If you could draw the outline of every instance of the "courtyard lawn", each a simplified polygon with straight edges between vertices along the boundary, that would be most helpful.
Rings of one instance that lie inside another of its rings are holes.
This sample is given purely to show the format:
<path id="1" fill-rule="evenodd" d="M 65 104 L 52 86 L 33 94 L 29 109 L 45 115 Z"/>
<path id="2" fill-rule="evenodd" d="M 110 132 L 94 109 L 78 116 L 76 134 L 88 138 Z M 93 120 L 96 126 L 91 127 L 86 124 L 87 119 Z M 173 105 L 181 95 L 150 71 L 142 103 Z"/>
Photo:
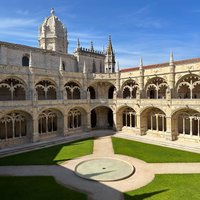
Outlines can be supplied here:
<path id="1" fill-rule="evenodd" d="M 64 200 L 68 199 L 73 200 L 85 200 L 88 198 L 85 194 L 68 189 L 60 185 L 55 181 L 53 177 L 45 176 L 47 177 L 16 177 L 4 176 L 0 176 L 1 200 L 6 200 L 56 200 L 54 199 Z"/>
<path id="2" fill-rule="evenodd" d="M 116 154 L 120 154 L 129 156 L 137 158 L 145 161 L 151 163 L 163 163 L 168 162 L 166 163 L 173 162 L 200 162 L 200 154 L 196 153 L 186 152 L 188 151 L 183 151 L 165 147 L 163 147 L 155 145 L 143 143 L 130 140 L 113 137 L 112 139 L 114 151 Z"/>
<path id="3" fill-rule="evenodd" d="M 200 184 L 200 174 L 184 174 L 186 175 L 176 174 L 172 175 L 166 174 L 168 175 L 156 175 L 155 179 L 149 184 L 148 185 L 136 190 L 131 191 L 124 193 L 124 199 L 127 200 L 141 200 L 145 199 L 152 200 L 179 200 L 177 199 L 186 200 L 190 199 L 193 200 L 199 200 L 200 198 L 200 194 L 199 190 Z"/>
<path id="4" fill-rule="evenodd" d="M 65 144 L 62 144 L 51 147 L 41 149 L 23 153 L 15 155 L 8 156 L 6 157 L 0 158 L 0 165 L 48 165 L 59 164 L 65 161 L 78 157 L 91 154 L 93 151 L 93 139 L 88 139 L 86 140 L 78 141 Z"/>

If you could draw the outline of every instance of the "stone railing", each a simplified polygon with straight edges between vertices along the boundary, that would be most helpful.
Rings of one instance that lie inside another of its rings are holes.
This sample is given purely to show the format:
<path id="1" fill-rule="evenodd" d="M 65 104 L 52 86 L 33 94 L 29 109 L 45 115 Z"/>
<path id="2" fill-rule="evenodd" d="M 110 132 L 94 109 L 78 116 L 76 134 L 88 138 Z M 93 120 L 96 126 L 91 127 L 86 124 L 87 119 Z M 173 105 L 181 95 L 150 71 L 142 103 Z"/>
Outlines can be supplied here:
<path id="1" fill-rule="evenodd" d="M 30 100 L 22 100 L 14 101 L 16 100 L 12 101 L 0 101 L 0 107 L 12 107 L 27 106 L 31 106 L 32 105 L 32 101 Z"/>
<path id="2" fill-rule="evenodd" d="M 116 79 L 116 73 L 90 73 L 92 74 L 88 74 L 88 78 L 95 79 L 105 79 L 103 80 L 108 79 Z"/>
<path id="3" fill-rule="evenodd" d="M 194 106 L 200 105 L 200 99 L 172 99 L 172 104 L 175 105 L 196 105 Z"/>

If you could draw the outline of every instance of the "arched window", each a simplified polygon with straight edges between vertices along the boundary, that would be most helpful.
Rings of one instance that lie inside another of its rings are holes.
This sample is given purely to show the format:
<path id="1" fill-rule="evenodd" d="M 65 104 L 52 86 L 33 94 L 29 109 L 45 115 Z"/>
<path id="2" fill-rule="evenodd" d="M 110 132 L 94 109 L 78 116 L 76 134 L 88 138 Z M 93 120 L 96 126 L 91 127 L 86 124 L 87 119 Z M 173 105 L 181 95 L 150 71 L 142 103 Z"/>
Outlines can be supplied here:
<path id="1" fill-rule="evenodd" d="M 135 111 L 131 108 L 126 108 L 123 113 L 123 126 L 128 127 L 135 127 L 136 125 L 136 115 Z"/>
<path id="2" fill-rule="evenodd" d="M 122 89 L 123 97 L 124 98 L 130 99 L 135 98 L 136 98 L 136 93 L 138 88 L 139 88 L 138 84 L 134 81 L 133 80 L 129 80 L 125 82 Z"/>
<path id="3" fill-rule="evenodd" d="M 185 99 L 189 98 L 191 99 L 200 98 L 200 77 L 196 75 L 187 75 L 185 76 L 178 81 L 177 88 L 177 94 L 179 98 L 187 98 Z"/>
<path id="4" fill-rule="evenodd" d="M 92 68 L 92 73 L 95 73 L 96 71 L 96 65 L 94 60 L 93 59 Z"/>
<path id="5" fill-rule="evenodd" d="M 68 114 L 68 127 L 69 129 L 73 129 L 81 127 L 81 112 L 77 109 L 71 109 Z"/>
<path id="6" fill-rule="evenodd" d="M 146 86 L 146 90 L 147 98 L 154 99 L 161 99 L 166 98 L 166 93 L 168 86 L 166 82 L 163 78 L 159 77 L 155 77 L 157 78 L 153 78 L 148 81 Z"/>
<path id="7" fill-rule="evenodd" d="M 66 62 L 62 61 L 62 66 L 64 72 L 66 68 L 65 66 L 65 63 Z"/>
<path id="8" fill-rule="evenodd" d="M 66 89 L 67 95 L 67 99 L 80 99 L 81 97 L 81 92 L 80 88 L 78 84 L 74 82 L 67 82 L 69 83 L 65 84 L 64 88 Z"/>
<path id="9" fill-rule="evenodd" d="M 166 116 L 161 110 L 157 109 L 152 109 L 152 110 L 148 112 L 147 121 L 148 124 L 147 128 L 152 131 L 158 131 L 165 132 L 166 130 Z"/>
<path id="10" fill-rule="evenodd" d="M 55 96 L 57 95 L 56 92 L 56 88 L 55 84 L 49 81 L 45 80 L 44 81 L 40 81 L 40 82 L 36 84 L 35 88 L 37 92 L 38 98 L 40 100 L 49 100 L 58 98 Z"/>
<path id="11" fill-rule="evenodd" d="M 50 110 L 46 110 L 44 111 L 40 114 L 38 118 L 39 134 L 47 134 L 51 133 L 51 134 L 57 131 L 57 114 L 54 112 Z"/>
<path id="12" fill-rule="evenodd" d="M 0 120 L 0 139 L 3 140 L 18 138 L 21 138 L 27 135 L 27 122 L 26 118 L 23 114 L 16 112 L 14 112 L 3 116 Z"/>
<path id="13" fill-rule="evenodd" d="M 29 66 L 29 56 L 26 55 L 22 57 L 22 66 Z"/>
<path id="14" fill-rule="evenodd" d="M 178 117 L 178 133 L 180 134 L 194 136 L 200 136 L 200 113 L 184 112 L 182 112 Z"/>
<path id="15" fill-rule="evenodd" d="M 13 100 L 25 100 L 25 88 L 24 84 L 21 81 L 11 78 L 7 79 L 6 79 L 1 82 L 0 83 L 0 101 Z"/>

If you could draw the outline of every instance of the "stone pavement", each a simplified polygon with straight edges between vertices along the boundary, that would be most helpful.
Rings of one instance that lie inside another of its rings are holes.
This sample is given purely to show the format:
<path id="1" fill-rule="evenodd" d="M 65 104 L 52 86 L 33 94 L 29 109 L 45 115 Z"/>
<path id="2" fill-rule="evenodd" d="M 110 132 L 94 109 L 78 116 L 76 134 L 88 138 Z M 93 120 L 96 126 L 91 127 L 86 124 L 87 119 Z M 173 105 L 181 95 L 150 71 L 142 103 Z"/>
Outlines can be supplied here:
<path id="1" fill-rule="evenodd" d="M 139 159 L 133 158 L 127 156 L 119 155 L 114 154 L 111 141 L 111 137 L 107 136 L 105 137 L 99 137 L 95 139 L 94 144 L 94 153 L 83 157 L 74 159 L 63 163 L 59 166 L 4 166 L 0 167 L 0 175 L 25 176 L 54 176 L 57 182 L 69 188 L 84 192 L 88 194 L 88 200 L 123 200 L 122 192 L 123 192 L 139 188 L 146 185 L 151 182 L 155 178 L 155 174 L 178 173 L 200 173 L 200 163 L 147 163 Z M 102 182 L 92 181 L 81 178 L 74 174 L 74 170 L 77 164 L 83 161 L 90 159 L 101 158 L 101 157 L 112 158 L 123 160 L 131 164 L 136 168 L 135 173 L 131 176 L 123 180 L 118 181 Z"/>

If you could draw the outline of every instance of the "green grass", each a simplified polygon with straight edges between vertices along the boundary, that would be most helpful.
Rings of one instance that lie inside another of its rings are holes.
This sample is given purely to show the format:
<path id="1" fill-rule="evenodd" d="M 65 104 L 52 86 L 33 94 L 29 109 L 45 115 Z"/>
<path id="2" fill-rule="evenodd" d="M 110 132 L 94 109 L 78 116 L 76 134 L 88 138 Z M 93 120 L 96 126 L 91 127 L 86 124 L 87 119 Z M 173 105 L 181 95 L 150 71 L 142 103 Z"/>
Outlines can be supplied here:
<path id="1" fill-rule="evenodd" d="M 54 200 L 58 199 L 59 200 L 85 200 L 88 198 L 85 194 L 68 189 L 60 185 L 55 181 L 53 177 L 45 176 L 47 177 L 18 177 L 0 176 L 0 185 L 1 191 L 0 198 L 3 200 Z"/>
<path id="2" fill-rule="evenodd" d="M 138 142 L 125 139 L 117 138 L 113 137 L 112 139 L 114 151 L 116 154 L 120 154 L 129 156 L 137 158 L 145 161 L 151 163 L 180 162 L 200 162 L 200 154 L 196 153 L 186 152 L 188 151 L 183 151 L 165 147 Z"/>
<path id="3" fill-rule="evenodd" d="M 29 152 L 19 154 L 0 158 L 0 165 L 48 165 L 59 164 L 63 162 L 74 158 L 79 157 L 90 154 L 93 152 L 93 140 L 91 139 L 87 139 L 89 140 L 84 140 L 70 143 L 57 145 L 52 147 L 45 148 L 38 150 L 36 150 Z"/>
<path id="4" fill-rule="evenodd" d="M 198 174 L 172 175 L 166 174 L 168 175 L 156 175 L 154 181 L 149 184 L 148 185 L 136 190 L 132 191 L 130 191 L 124 194 L 124 199 L 127 200 L 144 200 L 142 199 L 149 200 L 189 200 L 187 199 L 195 200 L 199 200 L 200 198 L 200 194 L 199 190 L 200 186 L 200 174 Z"/>

